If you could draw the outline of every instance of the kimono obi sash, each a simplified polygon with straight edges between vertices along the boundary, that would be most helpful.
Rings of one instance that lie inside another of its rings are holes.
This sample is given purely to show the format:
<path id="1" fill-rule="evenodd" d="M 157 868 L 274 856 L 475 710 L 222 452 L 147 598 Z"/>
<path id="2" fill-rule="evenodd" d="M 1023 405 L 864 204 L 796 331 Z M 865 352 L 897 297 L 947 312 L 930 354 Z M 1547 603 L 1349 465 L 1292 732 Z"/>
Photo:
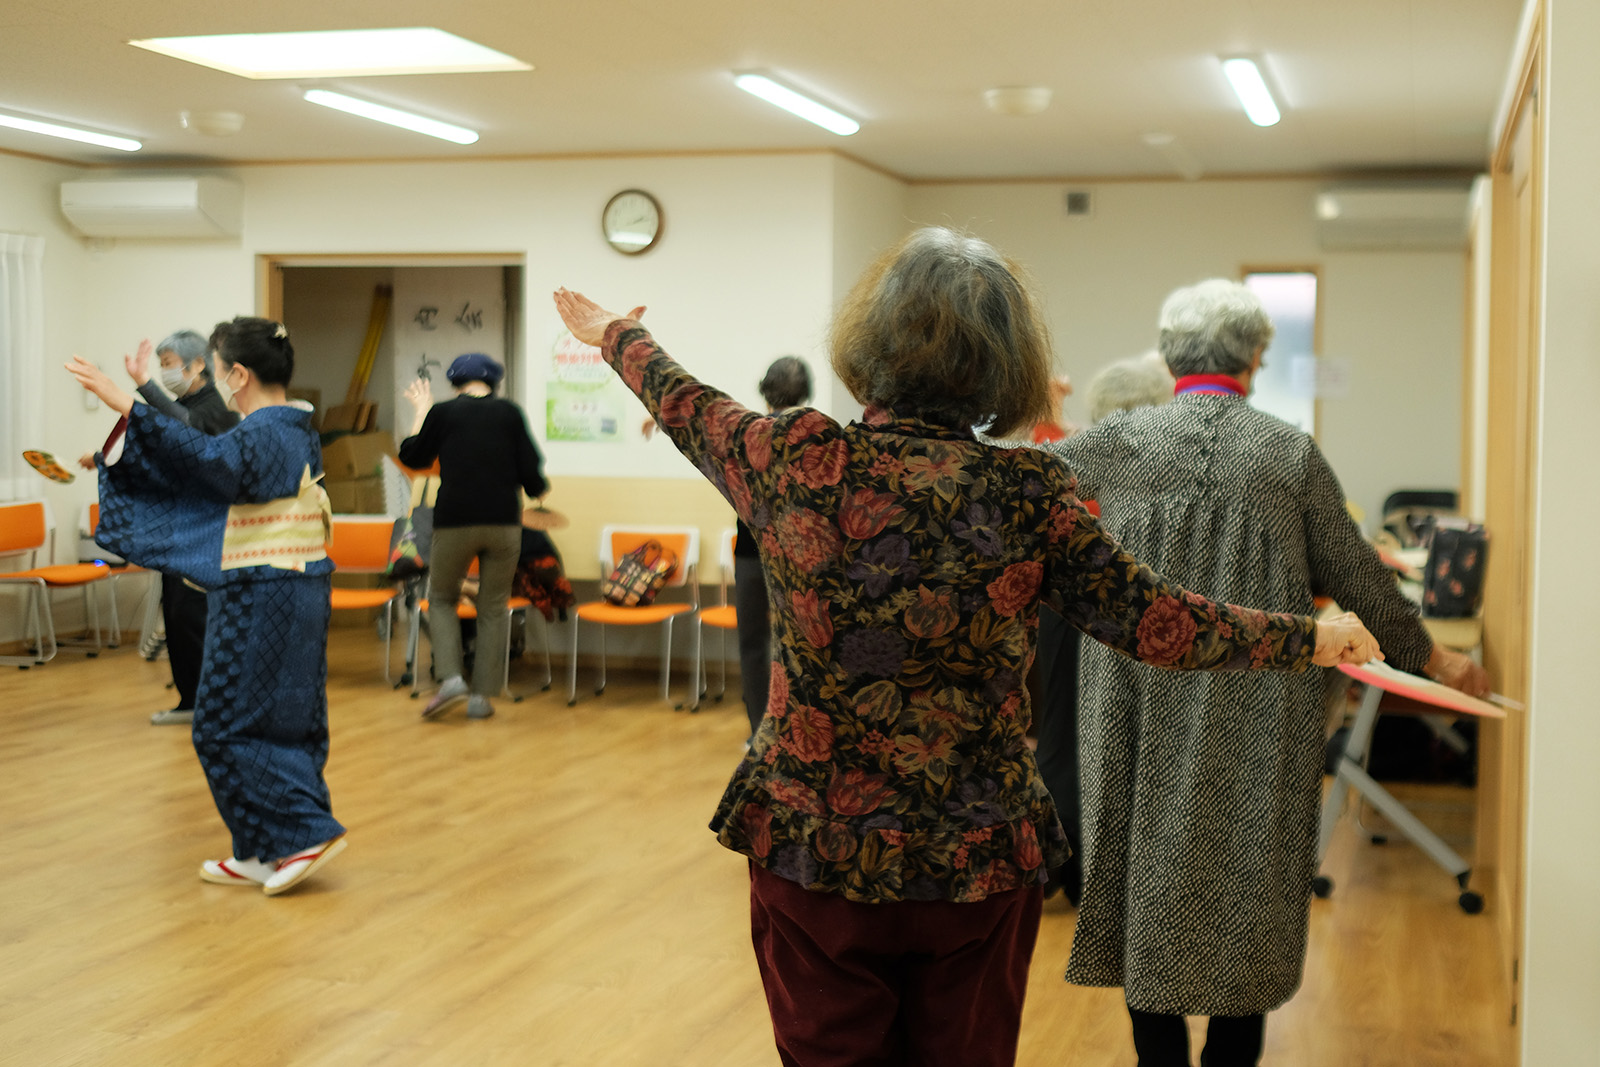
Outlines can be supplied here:
<path id="1" fill-rule="evenodd" d="M 298 495 L 253 504 L 236 504 L 229 507 L 223 534 L 220 568 L 223 572 L 249 567 L 268 566 L 304 572 L 306 564 L 327 558 L 326 546 L 331 538 L 331 502 L 318 477 L 313 478 L 308 465 L 304 470 Z"/>

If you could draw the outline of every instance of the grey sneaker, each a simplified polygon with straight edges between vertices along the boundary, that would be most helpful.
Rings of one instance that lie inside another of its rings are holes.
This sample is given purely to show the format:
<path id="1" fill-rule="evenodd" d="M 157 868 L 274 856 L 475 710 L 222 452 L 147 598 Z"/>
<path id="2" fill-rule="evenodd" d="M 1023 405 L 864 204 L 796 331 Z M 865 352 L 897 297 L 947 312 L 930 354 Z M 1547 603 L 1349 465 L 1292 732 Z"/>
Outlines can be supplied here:
<path id="1" fill-rule="evenodd" d="M 460 675 L 446 679 L 422 712 L 422 719 L 432 719 L 467 702 L 469 695 L 469 687 Z"/>
<path id="2" fill-rule="evenodd" d="M 193 723 L 193 710 L 184 710 L 174 709 L 157 712 L 151 716 L 150 721 L 153 725 L 188 725 Z"/>
<path id="3" fill-rule="evenodd" d="M 467 715 L 468 719 L 485 719 L 494 715 L 494 709 L 487 697 L 479 695 L 472 695 L 468 702 Z"/>

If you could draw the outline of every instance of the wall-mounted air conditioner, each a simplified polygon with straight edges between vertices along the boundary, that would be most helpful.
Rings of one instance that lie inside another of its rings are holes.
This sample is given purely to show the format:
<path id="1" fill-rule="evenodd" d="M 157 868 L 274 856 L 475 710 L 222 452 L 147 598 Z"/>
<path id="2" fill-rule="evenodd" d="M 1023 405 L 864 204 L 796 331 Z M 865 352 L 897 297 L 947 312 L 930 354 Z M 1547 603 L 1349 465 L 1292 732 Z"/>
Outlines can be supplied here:
<path id="1" fill-rule="evenodd" d="M 74 227 L 87 236 L 103 238 L 213 238 L 239 235 L 242 223 L 243 189 L 238 182 L 211 176 L 68 181 L 60 185 L 61 210 Z"/>
<path id="2" fill-rule="evenodd" d="M 1327 187 L 1318 194 L 1314 204 L 1321 247 L 1331 250 L 1398 249 L 1437 250 L 1465 248 L 1471 187 L 1465 184 L 1415 184 L 1411 185 L 1358 185 Z"/>

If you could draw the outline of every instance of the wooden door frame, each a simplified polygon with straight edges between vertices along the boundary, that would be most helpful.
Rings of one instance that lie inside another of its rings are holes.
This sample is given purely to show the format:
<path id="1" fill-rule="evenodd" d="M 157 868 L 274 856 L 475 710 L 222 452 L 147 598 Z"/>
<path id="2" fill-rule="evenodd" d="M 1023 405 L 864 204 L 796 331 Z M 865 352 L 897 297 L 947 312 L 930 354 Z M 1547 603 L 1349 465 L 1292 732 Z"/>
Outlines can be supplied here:
<path id="1" fill-rule="evenodd" d="M 286 267 L 349 267 L 354 266 L 387 267 L 492 266 L 526 266 L 526 254 L 518 252 L 446 253 L 257 253 L 256 258 L 256 305 L 260 316 L 281 322 L 283 306 L 283 287 L 282 270 Z"/>
<path id="2" fill-rule="evenodd" d="M 1545 56 L 1542 10 L 1534 13 L 1493 156 L 1491 174 L 1489 326 L 1484 518 L 1490 533 L 1484 619 L 1484 660 L 1497 690 L 1526 705 L 1531 664 L 1531 604 L 1536 494 L 1540 308 L 1542 304 L 1543 163 L 1544 121 L 1540 105 Z M 1508 996 L 1508 1022 L 1515 1027 L 1519 1013 L 1524 901 L 1528 713 L 1512 709 L 1503 723 L 1485 722 L 1480 730 L 1476 878 L 1497 929 Z M 1514 170 L 1519 134 L 1527 122 L 1527 218 L 1519 216 Z"/>

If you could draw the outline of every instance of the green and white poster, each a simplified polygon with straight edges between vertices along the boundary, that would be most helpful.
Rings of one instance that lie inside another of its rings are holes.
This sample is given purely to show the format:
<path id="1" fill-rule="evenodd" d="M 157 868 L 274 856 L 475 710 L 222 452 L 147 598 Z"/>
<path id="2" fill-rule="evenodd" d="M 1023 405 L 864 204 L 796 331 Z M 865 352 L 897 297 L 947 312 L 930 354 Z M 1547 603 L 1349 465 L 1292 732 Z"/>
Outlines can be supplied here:
<path id="1" fill-rule="evenodd" d="M 586 442 L 614 442 L 622 440 L 622 416 L 632 398 L 603 359 L 599 349 L 579 342 L 566 330 L 555 341 L 546 388 L 546 440 L 551 441 Z"/>

